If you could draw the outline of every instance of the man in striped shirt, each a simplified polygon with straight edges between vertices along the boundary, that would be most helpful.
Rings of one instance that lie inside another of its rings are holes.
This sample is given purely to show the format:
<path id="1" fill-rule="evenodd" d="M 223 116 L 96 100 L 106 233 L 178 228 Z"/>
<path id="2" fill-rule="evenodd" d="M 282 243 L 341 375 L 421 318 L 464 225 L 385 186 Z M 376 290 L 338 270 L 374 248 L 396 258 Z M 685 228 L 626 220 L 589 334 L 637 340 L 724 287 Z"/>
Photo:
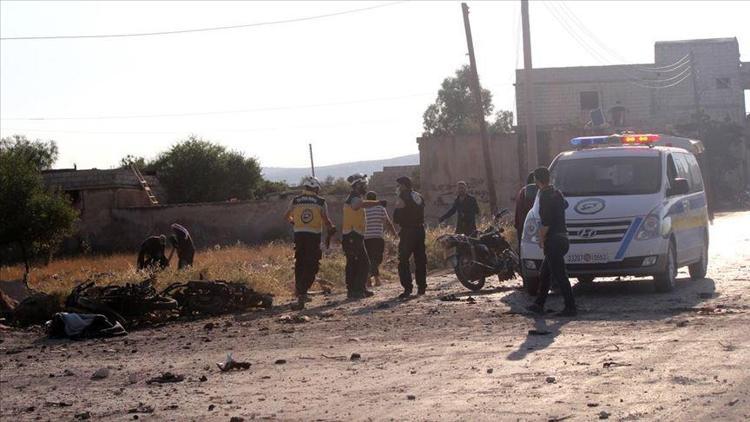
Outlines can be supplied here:
<path id="1" fill-rule="evenodd" d="M 365 208 L 365 231 L 364 238 L 365 246 L 369 259 L 369 277 L 368 284 L 372 287 L 374 279 L 374 286 L 380 286 L 379 269 L 383 259 L 385 245 L 384 236 L 384 231 L 386 228 L 395 234 L 395 229 L 386 209 L 382 203 L 378 203 L 377 205 Z M 377 196 L 375 192 L 371 191 L 366 194 L 366 202 L 377 202 Z"/>

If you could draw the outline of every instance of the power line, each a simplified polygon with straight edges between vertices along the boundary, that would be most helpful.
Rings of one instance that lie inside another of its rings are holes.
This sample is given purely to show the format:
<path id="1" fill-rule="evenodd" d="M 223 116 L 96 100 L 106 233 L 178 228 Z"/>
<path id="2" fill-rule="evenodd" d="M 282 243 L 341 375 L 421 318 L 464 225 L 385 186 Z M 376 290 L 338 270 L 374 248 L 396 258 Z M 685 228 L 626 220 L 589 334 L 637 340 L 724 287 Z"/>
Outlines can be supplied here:
<path id="1" fill-rule="evenodd" d="M 594 32 L 590 30 L 578 16 L 563 2 L 555 2 L 560 8 L 560 12 L 569 18 L 567 19 L 584 34 L 588 36 L 604 53 L 608 53 L 613 57 L 623 62 L 629 62 L 615 50 L 611 48 L 598 37 Z M 651 67 L 633 66 L 632 68 L 637 71 L 659 73 L 669 73 L 675 71 L 688 64 L 689 53 L 671 64 L 658 67 Z M 611 59 L 606 61 L 612 63 Z"/>
<path id="2" fill-rule="evenodd" d="M 626 78 L 627 82 L 643 88 L 652 89 L 661 89 L 673 87 L 685 80 L 690 73 L 685 76 L 686 72 L 690 72 L 690 67 L 688 67 L 679 74 L 673 77 L 662 79 L 645 79 L 639 76 L 630 73 L 626 70 L 617 68 L 615 70 Z M 595 59 L 601 63 L 607 65 L 611 65 L 611 61 L 608 60 L 606 56 L 593 47 L 584 37 L 572 28 L 559 10 L 550 3 L 544 3 L 553 16 L 568 34 Z M 644 82 L 654 82 L 658 83 L 669 82 L 681 77 L 683 77 L 675 83 L 664 85 L 652 85 Z"/>
<path id="3" fill-rule="evenodd" d="M 114 38 L 141 37 L 182 34 L 247 28 L 308 21 L 338 16 L 372 10 L 391 6 L 405 2 L 406 0 L 393 2 L 355 9 L 346 10 L 332 13 L 273 21 L 234 25 L 176 30 L 136 33 L 104 34 L 82 35 L 62 35 L 1 37 L 0 41 L 40 40 L 63 39 L 91 39 Z"/>
<path id="4" fill-rule="evenodd" d="M 41 121 L 64 120 L 102 120 L 135 119 L 163 118 L 201 116 L 249 113 L 271 111 L 284 111 L 298 109 L 302 109 L 348 105 L 397 100 L 435 95 L 435 92 L 427 92 L 402 96 L 373 98 L 358 100 L 301 105 L 268 107 L 242 110 L 208 111 L 179 113 L 165 113 L 130 115 L 111 115 L 89 116 L 66 116 L 44 117 L 22 117 L 0 118 L 0 120 L 11 121 Z"/>

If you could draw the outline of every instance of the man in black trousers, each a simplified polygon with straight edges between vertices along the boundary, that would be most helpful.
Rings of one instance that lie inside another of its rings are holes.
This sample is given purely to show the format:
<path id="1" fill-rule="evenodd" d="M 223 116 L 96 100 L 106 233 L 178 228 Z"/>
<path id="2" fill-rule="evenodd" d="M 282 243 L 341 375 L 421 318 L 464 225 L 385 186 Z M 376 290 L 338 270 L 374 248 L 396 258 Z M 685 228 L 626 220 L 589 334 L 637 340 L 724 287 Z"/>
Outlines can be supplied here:
<path id="1" fill-rule="evenodd" d="M 526 307 L 529 311 L 543 315 L 545 302 L 549 292 L 551 277 L 554 277 L 564 299 L 565 306 L 563 310 L 557 313 L 558 316 L 575 316 L 577 312 L 572 290 L 565 266 L 564 258 L 569 249 L 565 214 L 565 210 L 568 205 L 561 192 L 550 184 L 550 173 L 547 168 L 541 167 L 534 170 L 534 178 L 539 191 L 539 215 L 541 222 L 539 233 L 539 241 L 544 253 L 544 259 L 540 272 L 540 289 L 535 303 Z"/>
<path id="2" fill-rule="evenodd" d="M 408 177 L 401 177 L 396 180 L 399 185 L 398 192 L 398 198 L 393 216 L 394 223 L 400 226 L 398 252 L 399 256 L 398 273 L 404 291 L 398 298 L 405 299 L 410 297 L 413 291 L 412 277 L 410 266 L 410 257 L 414 255 L 415 275 L 419 296 L 425 294 L 426 288 L 426 261 L 424 215 L 424 201 L 420 194 L 412 190 L 412 180 Z"/>

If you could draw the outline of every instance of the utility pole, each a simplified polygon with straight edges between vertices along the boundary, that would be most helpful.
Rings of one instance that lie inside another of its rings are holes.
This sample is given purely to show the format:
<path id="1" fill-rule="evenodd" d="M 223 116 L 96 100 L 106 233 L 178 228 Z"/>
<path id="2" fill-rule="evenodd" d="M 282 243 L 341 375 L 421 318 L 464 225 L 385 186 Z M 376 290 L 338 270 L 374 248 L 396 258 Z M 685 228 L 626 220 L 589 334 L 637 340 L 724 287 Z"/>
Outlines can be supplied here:
<path id="1" fill-rule="evenodd" d="M 485 174 L 491 213 L 494 214 L 497 210 L 497 196 L 492 166 L 492 158 L 490 153 L 487 128 L 484 113 L 481 89 L 479 81 L 469 18 L 469 9 L 466 3 L 462 3 L 463 17 L 470 61 L 471 83 L 471 90 L 475 99 L 476 115 L 480 128 L 480 136 L 482 147 L 484 160 Z"/>
<path id="2" fill-rule="evenodd" d="M 694 54 L 691 49 L 689 56 L 690 69 L 692 80 L 693 89 L 694 103 L 696 118 L 698 118 L 700 111 L 700 100 L 698 88 L 697 83 L 697 72 L 695 66 L 694 58 Z"/>
<path id="3" fill-rule="evenodd" d="M 537 136 L 535 118 L 532 65 L 532 61 L 529 18 L 529 4 L 528 0 L 521 0 L 522 22 L 523 41 L 524 63 L 524 103 L 526 118 L 526 133 L 527 169 L 526 174 L 538 167 Z"/>
<path id="4" fill-rule="evenodd" d="M 313 158 L 313 152 L 312 145 L 310 142 L 309 147 L 310 161 L 311 169 L 311 173 L 312 177 L 315 177 L 315 170 Z"/>

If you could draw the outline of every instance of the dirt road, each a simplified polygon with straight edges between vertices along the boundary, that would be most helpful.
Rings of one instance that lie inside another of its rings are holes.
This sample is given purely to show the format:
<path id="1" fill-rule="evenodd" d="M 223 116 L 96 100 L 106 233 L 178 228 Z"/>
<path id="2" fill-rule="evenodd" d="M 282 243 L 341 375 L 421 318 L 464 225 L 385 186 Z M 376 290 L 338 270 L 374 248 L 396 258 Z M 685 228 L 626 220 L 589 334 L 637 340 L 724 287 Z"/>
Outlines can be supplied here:
<path id="1" fill-rule="evenodd" d="M 77 342 L 43 340 L 40 332 L 2 332 L 0 397 L 3 420 L 69 420 L 88 416 L 93 420 L 227 420 L 232 417 L 286 420 L 597 420 L 750 420 L 750 212 L 721 216 L 711 228 L 709 278 L 692 282 L 683 270 L 674 293 L 654 294 L 650 280 L 604 281 L 586 289 L 575 288 L 582 312 L 577 319 L 536 319 L 522 311 L 528 300 L 516 281 L 497 283 L 473 298 L 450 276 L 431 277 L 428 295 L 404 303 L 392 300 L 400 291 L 395 283 L 379 288 L 375 297 L 361 302 L 347 302 L 339 295 L 316 297 L 308 310 L 298 315 L 285 309 L 184 323 L 137 331 L 124 338 Z M 251 370 L 220 374 L 215 364 L 231 350 L 236 358 L 252 362 Z M 165 371 L 185 375 L 185 381 L 171 384 L 146 384 L 146 380 Z M 103 366 L 110 369 L 108 378 L 93 381 L 90 375 Z M 285 315 L 308 317 L 294 323 L 279 319 Z M 439 297 L 454 293 L 460 301 L 441 301 Z M 560 308 L 560 297 L 551 297 L 551 308 Z M 532 329 L 550 332 L 545 335 L 529 335 Z M 354 352 L 362 358 L 350 360 Z"/>

